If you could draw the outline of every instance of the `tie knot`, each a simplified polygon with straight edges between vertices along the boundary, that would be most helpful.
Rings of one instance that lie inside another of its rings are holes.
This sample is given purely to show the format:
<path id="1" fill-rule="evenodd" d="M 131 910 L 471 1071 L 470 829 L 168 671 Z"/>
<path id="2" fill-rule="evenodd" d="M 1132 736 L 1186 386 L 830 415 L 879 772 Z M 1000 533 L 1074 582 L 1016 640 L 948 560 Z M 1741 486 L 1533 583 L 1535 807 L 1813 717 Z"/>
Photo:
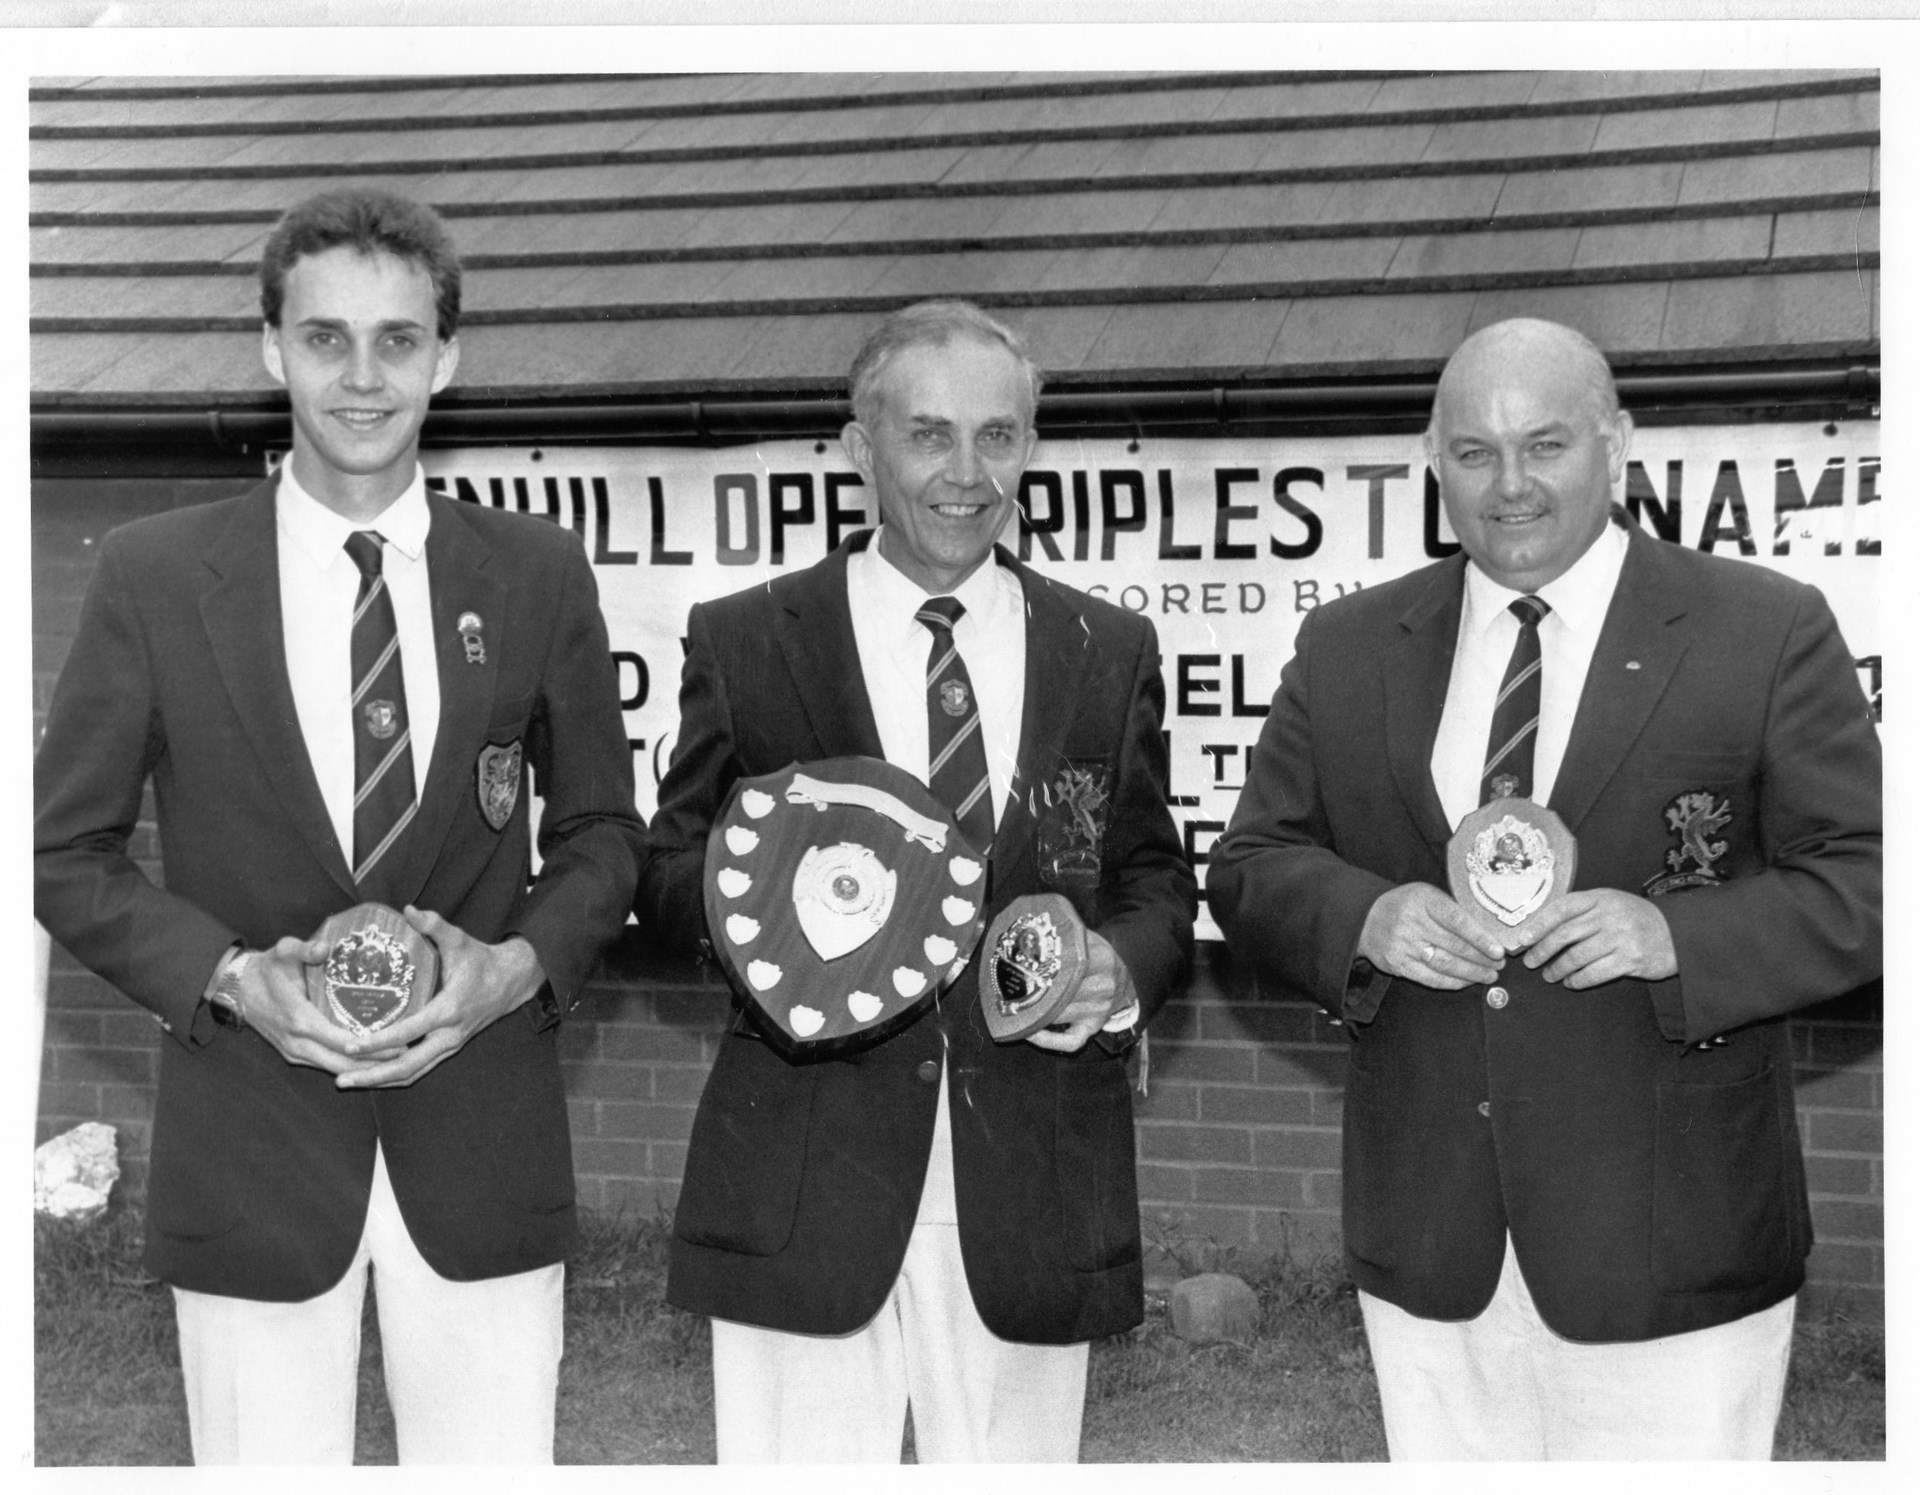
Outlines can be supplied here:
<path id="1" fill-rule="evenodd" d="M 376 531 L 355 530 L 345 541 L 345 548 L 364 578 L 371 579 L 382 575 L 382 555 L 383 537 Z"/>
<path id="2" fill-rule="evenodd" d="M 1550 605 L 1537 596 L 1527 595 L 1517 599 L 1509 605 L 1509 609 L 1520 622 L 1523 627 L 1536 627 L 1551 610 Z"/>
<path id="3" fill-rule="evenodd" d="M 915 618 L 930 629 L 943 629 L 950 632 L 965 612 L 965 607 L 957 598 L 950 596 L 939 596 L 925 599 L 920 605 Z"/>

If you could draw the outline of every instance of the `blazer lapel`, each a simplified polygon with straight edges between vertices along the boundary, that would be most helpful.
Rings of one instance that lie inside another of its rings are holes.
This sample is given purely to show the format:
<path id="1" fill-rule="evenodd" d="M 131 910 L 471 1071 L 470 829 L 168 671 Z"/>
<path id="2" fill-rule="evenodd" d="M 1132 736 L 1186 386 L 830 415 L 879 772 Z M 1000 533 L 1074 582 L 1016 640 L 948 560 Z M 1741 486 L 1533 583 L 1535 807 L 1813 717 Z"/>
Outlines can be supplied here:
<path id="1" fill-rule="evenodd" d="M 1686 593 L 1667 579 L 1661 543 L 1635 530 L 1591 661 L 1563 760 L 1548 804 L 1575 832 L 1636 741 L 1688 647 Z"/>
<path id="2" fill-rule="evenodd" d="M 218 578 L 201 598 L 201 614 L 216 665 L 251 749 L 304 841 L 330 877 L 350 896 L 356 893 L 343 848 L 339 847 L 303 736 L 287 672 L 280 590 L 275 501 L 277 482 L 272 478 L 249 494 L 204 559 Z"/>
<path id="3" fill-rule="evenodd" d="M 507 582 L 490 568 L 493 551 L 466 521 L 457 502 L 429 494 L 431 519 L 426 546 L 440 706 L 435 745 L 416 821 L 404 838 L 405 869 L 399 885 L 406 901 L 415 901 L 437 861 L 464 797 L 478 793 L 476 755 L 484 739 L 497 690 L 501 652 L 515 645 L 497 632 L 506 614 Z M 481 618 L 487 647 L 483 663 L 468 662 L 458 619 L 469 611 Z"/>
<path id="4" fill-rule="evenodd" d="M 1398 620 L 1401 633 L 1388 645 L 1381 666 L 1387 751 L 1396 785 L 1420 833 L 1442 856 L 1452 831 L 1432 780 L 1431 763 L 1433 747 L 1445 704 L 1460 620 L 1464 580 L 1464 558 L 1435 570 L 1428 586 Z"/>
<path id="5" fill-rule="evenodd" d="M 847 558 L 854 549 L 862 548 L 873 532 L 864 530 L 830 555 L 824 563 L 792 576 L 781 590 L 790 621 L 779 640 L 794 685 L 823 757 L 859 756 L 884 757 L 862 670 L 847 597 Z"/>
<path id="6" fill-rule="evenodd" d="M 1077 701 L 1084 678 L 1085 649 L 1074 646 L 1090 640 L 1079 612 L 1059 590 L 1016 561 L 1002 548 L 996 545 L 995 562 L 1011 569 L 1020 581 L 1026 610 L 1025 667 L 1020 742 L 1006 806 L 995 832 L 995 861 L 1031 842 L 1033 813 L 1031 800 L 1036 778 L 1044 778 L 1047 765 L 1062 761 L 1068 727 L 1075 719 Z"/>

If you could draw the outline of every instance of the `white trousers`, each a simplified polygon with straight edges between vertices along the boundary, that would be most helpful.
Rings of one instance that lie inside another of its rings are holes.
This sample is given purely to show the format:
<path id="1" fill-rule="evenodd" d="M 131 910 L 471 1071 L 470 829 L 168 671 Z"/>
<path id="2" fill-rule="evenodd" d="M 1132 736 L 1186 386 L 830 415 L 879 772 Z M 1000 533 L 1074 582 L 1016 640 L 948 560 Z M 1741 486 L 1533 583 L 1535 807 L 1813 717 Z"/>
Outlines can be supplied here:
<path id="1" fill-rule="evenodd" d="M 1390 1458 L 1399 1460 L 1768 1460 L 1787 1374 L 1794 1310 L 1793 1299 L 1725 1325 L 1642 1342 L 1585 1345 L 1559 1337 L 1541 1321 L 1509 1245 L 1494 1299 L 1478 1318 L 1460 1323 L 1421 1319 L 1363 1291 L 1359 1296 L 1380 1392 Z"/>
<path id="2" fill-rule="evenodd" d="M 341 1283 L 312 1299 L 295 1303 L 262 1302 L 174 1289 L 195 1464 L 351 1464 L 353 1457 L 362 1307 L 369 1266 L 374 1271 L 386 1386 L 395 1416 L 400 1463 L 552 1463 L 556 1382 L 562 1347 L 562 1263 L 483 1282 L 453 1282 L 438 1275 L 416 1249 L 400 1216 L 382 1156 L 377 1156 L 368 1219 L 356 1254 Z"/>
<path id="3" fill-rule="evenodd" d="M 846 1336 L 807 1336 L 714 1319 L 713 1352 L 717 1449 L 719 1463 L 899 1463 L 906 1410 L 911 1404 L 916 1457 L 920 1463 L 1078 1461 L 1089 1345 L 1023 1345 L 999 1339 L 980 1321 L 965 1279 L 956 1225 L 921 1222 L 914 1229 L 900 1276 L 878 1314 L 866 1327 Z"/>

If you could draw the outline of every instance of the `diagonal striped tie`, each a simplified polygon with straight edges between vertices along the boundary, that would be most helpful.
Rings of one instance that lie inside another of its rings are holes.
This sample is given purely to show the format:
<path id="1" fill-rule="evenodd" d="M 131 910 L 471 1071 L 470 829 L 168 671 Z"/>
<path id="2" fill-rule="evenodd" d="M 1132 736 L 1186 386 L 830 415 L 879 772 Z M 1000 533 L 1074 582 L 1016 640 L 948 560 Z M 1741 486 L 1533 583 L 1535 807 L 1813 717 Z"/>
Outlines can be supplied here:
<path id="1" fill-rule="evenodd" d="M 368 901 L 395 903 L 401 894 L 392 884 L 402 859 L 393 852 L 417 809 L 414 772 L 395 615 L 390 594 L 382 574 L 382 537 L 374 531 L 355 531 L 344 545 L 361 574 L 351 631 L 352 711 L 355 769 L 353 878 Z"/>
<path id="2" fill-rule="evenodd" d="M 915 617 L 934 634 L 926 674 L 929 720 L 929 785 L 936 797 L 953 809 L 962 834 L 983 854 L 991 847 L 994 831 L 994 815 L 978 703 L 964 662 L 954 642 L 953 628 L 966 609 L 957 598 L 945 596 L 925 599 Z"/>
<path id="3" fill-rule="evenodd" d="M 1541 598 L 1530 595 L 1515 600 L 1509 607 L 1521 626 L 1505 672 L 1493 713 L 1486 759 L 1482 774 L 1482 803 L 1510 796 L 1533 796 L 1533 766 L 1541 699 L 1541 649 L 1538 625 L 1551 608 Z"/>

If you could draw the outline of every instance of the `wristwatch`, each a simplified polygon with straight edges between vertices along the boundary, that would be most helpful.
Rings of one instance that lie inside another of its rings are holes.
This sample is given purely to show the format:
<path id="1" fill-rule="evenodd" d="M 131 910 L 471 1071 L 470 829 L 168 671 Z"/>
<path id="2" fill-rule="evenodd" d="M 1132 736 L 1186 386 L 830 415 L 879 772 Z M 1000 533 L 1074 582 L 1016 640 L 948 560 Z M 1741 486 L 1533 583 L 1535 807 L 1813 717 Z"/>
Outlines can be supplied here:
<path id="1" fill-rule="evenodd" d="M 241 978 L 253 952 L 241 948 L 236 951 L 221 972 L 209 997 L 210 1015 L 217 1025 L 236 1031 L 244 1030 L 246 1026 L 241 998 Z"/>

